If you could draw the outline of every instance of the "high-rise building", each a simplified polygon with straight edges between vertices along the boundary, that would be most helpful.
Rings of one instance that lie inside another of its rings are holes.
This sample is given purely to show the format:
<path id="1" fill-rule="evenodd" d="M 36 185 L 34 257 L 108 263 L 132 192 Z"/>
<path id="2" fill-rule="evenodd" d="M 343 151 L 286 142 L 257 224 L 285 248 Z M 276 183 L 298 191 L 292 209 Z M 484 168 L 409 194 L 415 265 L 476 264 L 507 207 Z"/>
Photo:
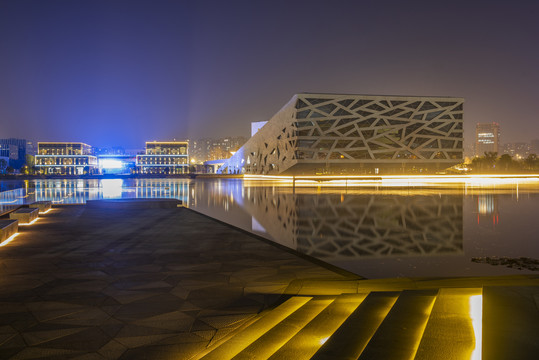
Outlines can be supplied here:
<path id="1" fill-rule="evenodd" d="M 35 166 L 39 169 L 39 173 L 50 175 L 84 175 L 97 173 L 98 169 L 97 160 L 90 145 L 78 142 L 38 142 L 38 151 L 35 157 Z"/>
<path id="2" fill-rule="evenodd" d="M 275 174 L 390 174 L 438 172 L 463 161 L 463 99 L 451 97 L 378 96 L 366 95 L 325 94 L 297 94 L 262 127 L 218 170 L 222 173 Z"/>
<path id="3" fill-rule="evenodd" d="M 27 143 L 25 139 L 9 138 L 4 139 L 0 139 L 0 156 L 7 157 L 9 158 L 9 166 L 15 169 L 20 169 L 26 162 L 27 147 Z"/>
<path id="4" fill-rule="evenodd" d="M 151 142 L 146 142 L 146 149 L 145 154 L 136 155 L 136 163 L 137 171 L 142 174 L 183 174 L 189 172 L 189 160 L 188 149 L 189 143 L 186 141 L 166 141 L 162 142 L 155 141 Z"/>
<path id="5" fill-rule="evenodd" d="M 475 155 L 482 156 L 488 152 L 492 152 L 500 154 L 500 128 L 498 123 L 492 122 L 494 123 L 477 123 L 476 128 Z"/>

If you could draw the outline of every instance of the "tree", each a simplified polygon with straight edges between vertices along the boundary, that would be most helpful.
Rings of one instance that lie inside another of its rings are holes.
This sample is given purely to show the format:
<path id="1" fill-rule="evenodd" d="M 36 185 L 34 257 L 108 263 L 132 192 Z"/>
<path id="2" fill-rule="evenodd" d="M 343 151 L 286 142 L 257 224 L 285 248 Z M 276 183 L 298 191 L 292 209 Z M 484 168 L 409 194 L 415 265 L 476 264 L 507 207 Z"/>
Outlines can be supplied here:
<path id="1" fill-rule="evenodd" d="M 8 162 L 4 159 L 0 158 L 0 173 L 4 174 L 3 173 L 5 172 L 8 165 Z"/>
<path id="2" fill-rule="evenodd" d="M 515 167 L 514 162 L 510 154 L 503 154 L 497 161 L 497 163 L 499 171 L 509 172 L 511 170 Z"/>
<path id="3" fill-rule="evenodd" d="M 525 168 L 531 171 L 536 170 L 538 167 L 539 169 L 539 160 L 537 156 L 538 155 L 531 153 L 524 161 Z"/>

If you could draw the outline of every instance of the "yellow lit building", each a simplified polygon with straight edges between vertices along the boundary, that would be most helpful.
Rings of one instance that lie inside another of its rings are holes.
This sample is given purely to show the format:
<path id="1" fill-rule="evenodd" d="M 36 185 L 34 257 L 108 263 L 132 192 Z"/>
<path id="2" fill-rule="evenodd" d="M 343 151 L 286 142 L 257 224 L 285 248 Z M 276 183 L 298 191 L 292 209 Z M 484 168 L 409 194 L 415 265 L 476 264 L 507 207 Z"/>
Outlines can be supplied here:
<path id="1" fill-rule="evenodd" d="M 87 144 L 79 142 L 38 142 L 38 150 L 35 159 L 35 164 L 40 174 L 51 175 L 80 175 L 93 174 L 98 172 L 97 158 L 94 154 L 91 146 Z"/>
<path id="2" fill-rule="evenodd" d="M 141 174 L 183 174 L 189 172 L 188 141 L 170 141 L 160 142 L 155 141 L 151 142 L 146 142 L 146 154 L 137 155 L 136 162 L 137 172 Z"/>

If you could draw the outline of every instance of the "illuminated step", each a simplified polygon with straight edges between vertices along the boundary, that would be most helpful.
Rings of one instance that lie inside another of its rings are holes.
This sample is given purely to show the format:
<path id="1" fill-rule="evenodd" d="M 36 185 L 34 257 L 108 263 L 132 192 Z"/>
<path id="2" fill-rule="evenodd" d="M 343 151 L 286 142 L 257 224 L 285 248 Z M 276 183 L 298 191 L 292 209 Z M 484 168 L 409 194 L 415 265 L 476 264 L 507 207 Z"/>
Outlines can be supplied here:
<path id="1" fill-rule="evenodd" d="M 483 287 L 483 359 L 489 360 L 508 359 L 516 359 L 520 360 L 531 359 L 537 359 L 539 355 L 539 286 L 519 287 Z"/>
<path id="2" fill-rule="evenodd" d="M 433 305 L 438 289 L 434 290 L 406 290 L 402 292 L 394 305 L 363 351 L 359 359 L 382 359 L 387 360 L 394 359 L 402 360 L 413 359 L 415 355 Z"/>
<path id="3" fill-rule="evenodd" d="M 322 296 L 313 299 L 274 327 L 254 342 L 233 358 L 234 360 L 245 359 L 266 359 L 292 338 L 295 335 L 307 324 L 329 305 L 334 301 L 335 297 L 326 297 Z"/>
<path id="4" fill-rule="evenodd" d="M 472 354 L 476 348 L 476 342 L 471 314 L 471 310 L 475 310 L 470 305 L 471 296 L 481 296 L 481 288 L 444 288 L 440 289 L 428 321 L 415 358 L 417 360 L 438 360 L 457 359 L 472 359 Z M 479 347 L 474 354 L 481 354 L 481 348 Z"/>
<path id="5" fill-rule="evenodd" d="M 232 358 L 247 347 L 261 336 L 304 305 L 313 298 L 311 297 L 292 297 L 284 303 L 272 310 L 268 312 L 254 323 L 239 332 L 225 342 L 208 353 L 201 359 L 210 359 L 223 360 Z"/>
<path id="6" fill-rule="evenodd" d="M 310 359 L 320 347 L 359 305 L 365 298 L 367 294 L 348 294 L 341 295 L 301 330 L 291 339 L 269 358 L 273 360 L 279 359 L 286 360 L 292 359 L 295 360 Z"/>
<path id="7" fill-rule="evenodd" d="M 365 300 L 358 307 L 323 345 L 312 358 L 318 360 L 349 359 L 357 359 L 392 307 L 398 298 L 399 292 L 374 292 L 369 294 Z"/>

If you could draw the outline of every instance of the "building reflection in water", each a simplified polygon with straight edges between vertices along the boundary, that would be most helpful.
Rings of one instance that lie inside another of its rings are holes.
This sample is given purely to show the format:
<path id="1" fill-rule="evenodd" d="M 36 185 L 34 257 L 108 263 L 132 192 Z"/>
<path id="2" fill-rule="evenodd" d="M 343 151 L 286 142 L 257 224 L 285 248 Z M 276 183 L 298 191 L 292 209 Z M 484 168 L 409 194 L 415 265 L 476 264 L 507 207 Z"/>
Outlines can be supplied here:
<path id="1" fill-rule="evenodd" d="M 195 197 L 191 199 L 192 203 L 205 203 L 205 207 L 214 211 L 219 208 L 226 211 L 232 202 L 242 208 L 252 217 L 251 230 L 257 233 L 266 232 L 268 237 L 281 244 L 304 253 L 324 260 L 347 259 L 362 257 L 391 257 L 463 254 L 463 196 L 462 191 L 443 193 L 428 191 L 380 191 L 366 189 L 346 192 L 310 189 L 302 189 L 297 192 L 285 187 L 243 187 L 240 182 L 237 187 L 228 183 L 226 189 L 221 188 L 226 184 L 217 185 L 212 183 L 196 184 Z"/>
<path id="2" fill-rule="evenodd" d="M 51 201 L 55 204 L 84 204 L 87 200 L 129 198 L 166 198 L 182 200 L 184 204 L 188 204 L 189 180 L 167 179 L 131 179 L 127 180 L 121 179 L 83 180 L 64 180 L 39 180 L 31 181 L 28 187 L 0 193 L 0 205 L 8 205 L 27 204 L 36 201 Z"/>

